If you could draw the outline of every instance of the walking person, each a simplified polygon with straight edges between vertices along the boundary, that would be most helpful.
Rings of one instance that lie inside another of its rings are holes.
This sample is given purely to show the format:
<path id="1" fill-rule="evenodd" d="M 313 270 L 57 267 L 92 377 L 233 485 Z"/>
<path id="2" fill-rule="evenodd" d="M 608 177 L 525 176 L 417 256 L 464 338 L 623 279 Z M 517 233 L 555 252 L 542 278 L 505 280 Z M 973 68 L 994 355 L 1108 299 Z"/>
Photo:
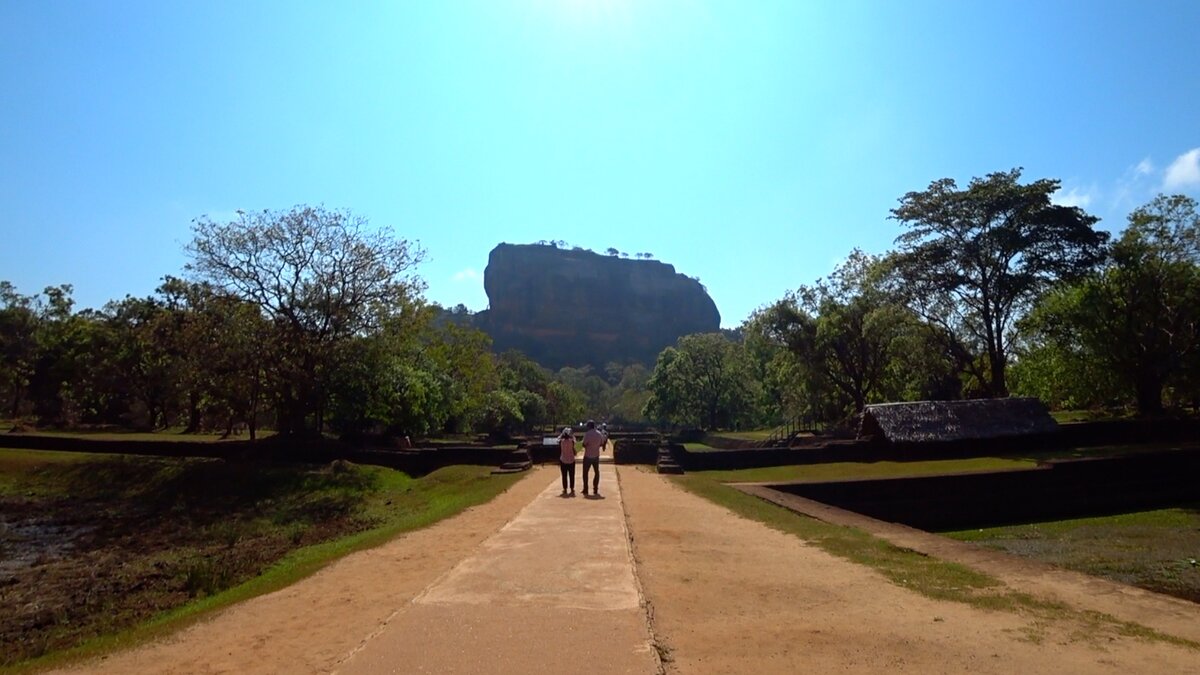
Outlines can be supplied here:
<path id="1" fill-rule="evenodd" d="M 588 496 L 588 480 L 589 468 L 595 471 L 592 486 L 592 494 L 599 496 L 598 487 L 600 478 L 599 471 L 599 462 L 601 449 L 607 440 L 605 435 L 597 429 L 594 421 L 589 419 L 583 441 L 584 448 L 583 469 L 583 495 Z"/>
<path id="2" fill-rule="evenodd" d="M 560 451 L 560 467 L 562 483 L 562 497 L 574 497 L 575 469 L 575 439 L 569 426 L 565 427 L 559 437 Z"/>

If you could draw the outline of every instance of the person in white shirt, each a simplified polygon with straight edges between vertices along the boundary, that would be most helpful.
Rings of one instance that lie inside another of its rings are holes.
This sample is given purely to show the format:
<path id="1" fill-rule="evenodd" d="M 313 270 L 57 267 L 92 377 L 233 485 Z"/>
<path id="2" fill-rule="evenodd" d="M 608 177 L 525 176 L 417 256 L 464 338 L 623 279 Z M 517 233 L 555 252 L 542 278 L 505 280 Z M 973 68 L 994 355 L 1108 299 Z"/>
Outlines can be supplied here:
<path id="1" fill-rule="evenodd" d="M 588 496 L 588 480 L 589 468 L 594 470 L 594 476 L 592 484 L 592 491 L 593 495 L 599 495 L 598 488 L 600 478 L 599 471 L 599 465 L 600 451 L 606 441 L 606 436 L 597 429 L 594 421 L 589 419 L 583 441 L 584 448 L 583 469 L 583 494 Z"/>
<path id="2" fill-rule="evenodd" d="M 575 439 L 570 428 L 565 427 L 559 437 L 560 451 L 560 468 L 562 483 L 562 497 L 574 497 L 575 469 Z"/>

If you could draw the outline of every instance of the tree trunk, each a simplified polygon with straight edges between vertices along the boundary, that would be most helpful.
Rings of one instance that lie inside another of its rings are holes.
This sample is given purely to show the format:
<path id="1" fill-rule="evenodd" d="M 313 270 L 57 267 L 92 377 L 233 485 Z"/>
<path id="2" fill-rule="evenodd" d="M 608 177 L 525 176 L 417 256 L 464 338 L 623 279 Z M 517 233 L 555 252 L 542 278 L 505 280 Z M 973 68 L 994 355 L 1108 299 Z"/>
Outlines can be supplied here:
<path id="1" fill-rule="evenodd" d="M 989 355 L 991 380 L 989 388 L 992 398 L 1006 398 L 1009 394 L 1006 382 L 1006 365 L 1005 360 L 1002 354 Z"/>
<path id="2" fill-rule="evenodd" d="M 200 397 L 199 392 L 192 390 L 189 394 L 188 402 L 189 418 L 188 424 L 184 431 L 185 434 L 190 434 L 199 433 L 201 424 L 200 407 Z"/>
<path id="3" fill-rule="evenodd" d="M 1155 415 L 1163 412 L 1162 399 L 1162 393 L 1163 385 L 1161 379 L 1151 374 L 1143 374 L 1138 377 L 1136 384 L 1136 398 L 1138 411 L 1141 416 Z"/>

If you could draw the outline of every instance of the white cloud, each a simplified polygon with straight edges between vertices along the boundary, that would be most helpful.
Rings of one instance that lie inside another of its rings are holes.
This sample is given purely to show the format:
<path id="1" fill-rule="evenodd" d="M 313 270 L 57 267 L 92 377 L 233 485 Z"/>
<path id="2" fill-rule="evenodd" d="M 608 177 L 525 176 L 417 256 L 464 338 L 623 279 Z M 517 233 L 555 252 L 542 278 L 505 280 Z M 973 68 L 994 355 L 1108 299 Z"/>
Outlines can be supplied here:
<path id="1" fill-rule="evenodd" d="M 1189 188 L 1200 187 L 1200 148 L 1193 148 L 1176 158 L 1167 168 L 1165 172 L 1163 185 L 1164 189 L 1168 191 Z"/>
<path id="2" fill-rule="evenodd" d="M 471 268 L 467 268 L 454 274 L 451 279 L 456 282 L 471 281 L 477 280 L 482 277 L 479 272 Z"/>
<path id="3" fill-rule="evenodd" d="M 1130 165 L 1122 175 L 1116 179 L 1111 191 L 1106 192 L 1109 210 L 1117 214 L 1122 214 L 1150 199 L 1159 189 L 1156 174 L 1158 170 L 1150 158 L 1146 157 L 1135 165 Z"/>
<path id="4" fill-rule="evenodd" d="M 1088 190 L 1082 190 L 1074 187 L 1065 193 L 1061 193 L 1055 194 L 1052 198 L 1052 202 L 1062 206 L 1077 207 L 1085 209 L 1092 203 L 1094 189 Z"/>

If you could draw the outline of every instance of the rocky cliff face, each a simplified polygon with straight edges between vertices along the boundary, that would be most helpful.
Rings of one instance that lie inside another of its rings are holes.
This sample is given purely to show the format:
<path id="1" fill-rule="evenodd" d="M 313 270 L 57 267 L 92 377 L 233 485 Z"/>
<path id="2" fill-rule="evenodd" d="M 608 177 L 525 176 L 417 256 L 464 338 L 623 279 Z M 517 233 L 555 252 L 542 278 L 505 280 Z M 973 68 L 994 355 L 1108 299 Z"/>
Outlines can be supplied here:
<path id="1" fill-rule="evenodd" d="M 676 273 L 673 266 L 658 261 L 630 260 L 549 246 L 501 244 L 491 251 L 484 281 L 491 308 L 476 315 L 476 324 L 491 335 L 497 352 L 515 347 L 548 368 L 590 365 L 600 368 L 608 362 L 637 360 L 651 365 L 659 352 L 685 334 L 718 331 L 721 317 L 714 303 L 698 281 Z"/>

